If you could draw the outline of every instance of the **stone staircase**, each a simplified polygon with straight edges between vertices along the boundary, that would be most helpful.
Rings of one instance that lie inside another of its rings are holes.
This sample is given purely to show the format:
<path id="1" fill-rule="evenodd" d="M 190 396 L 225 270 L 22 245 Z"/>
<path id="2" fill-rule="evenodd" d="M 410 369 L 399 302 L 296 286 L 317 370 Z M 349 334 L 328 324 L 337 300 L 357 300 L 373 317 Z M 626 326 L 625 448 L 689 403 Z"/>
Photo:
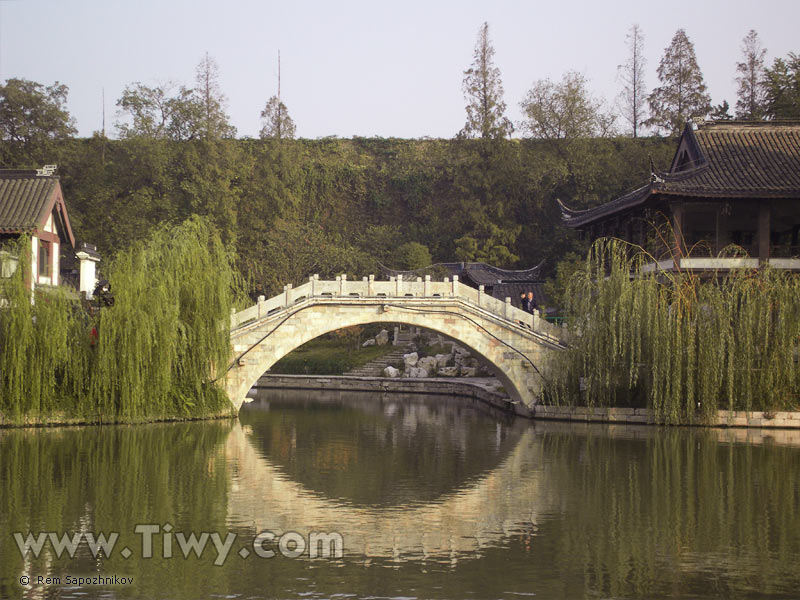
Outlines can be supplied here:
<path id="1" fill-rule="evenodd" d="M 396 349 L 387 354 L 373 360 L 344 374 L 346 376 L 375 377 L 383 377 L 385 368 L 390 365 L 403 364 L 403 355 L 410 351 L 408 347 L 413 339 L 413 334 L 406 331 L 401 331 L 398 335 Z"/>

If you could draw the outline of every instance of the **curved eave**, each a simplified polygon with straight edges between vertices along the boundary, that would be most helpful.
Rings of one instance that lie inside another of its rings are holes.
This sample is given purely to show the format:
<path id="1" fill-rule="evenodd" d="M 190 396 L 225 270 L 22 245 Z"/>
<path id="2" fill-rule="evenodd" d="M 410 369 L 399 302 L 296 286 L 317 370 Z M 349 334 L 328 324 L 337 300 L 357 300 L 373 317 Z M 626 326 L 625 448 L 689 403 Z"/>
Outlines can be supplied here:
<path id="1" fill-rule="evenodd" d="M 562 223 L 571 228 L 578 228 L 599 220 L 619 213 L 642 204 L 654 193 L 659 191 L 653 183 L 649 183 L 633 191 L 610 202 L 591 209 L 581 210 L 570 209 L 560 200 L 557 200 L 562 211 Z"/>

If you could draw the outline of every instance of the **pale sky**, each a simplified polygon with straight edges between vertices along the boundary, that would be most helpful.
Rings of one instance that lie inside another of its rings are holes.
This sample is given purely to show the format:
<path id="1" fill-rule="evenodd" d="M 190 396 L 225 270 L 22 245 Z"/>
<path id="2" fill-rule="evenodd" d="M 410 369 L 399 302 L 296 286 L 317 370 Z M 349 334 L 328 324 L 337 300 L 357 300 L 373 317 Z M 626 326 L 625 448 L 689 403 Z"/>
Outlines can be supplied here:
<path id="1" fill-rule="evenodd" d="M 735 64 L 741 58 L 740 41 L 753 27 L 767 50 L 767 62 L 800 50 L 800 3 L 796 0 L 705 0 L 661 2 L 630 0 L 540 2 L 536 1 L 404 0 L 400 2 L 363 1 L 171 0 L 0 0 L 0 82 L 14 76 L 49 85 L 57 80 L 70 88 L 68 107 L 82 137 L 102 128 L 102 92 L 105 88 L 107 132 L 112 135 L 117 101 L 125 85 L 136 81 L 152 85 L 166 80 L 192 86 L 196 66 L 207 51 L 219 64 L 221 87 L 228 99 L 228 113 L 240 136 L 258 137 L 260 114 L 268 98 L 277 92 L 277 53 L 281 51 L 282 97 L 301 137 L 314 138 L 327 136 L 452 137 L 464 124 L 463 72 L 470 64 L 478 30 L 483 21 L 489 22 L 496 63 L 501 70 L 508 116 L 516 123 L 521 117 L 519 102 L 536 79 L 558 79 L 569 69 L 587 76 L 592 92 L 612 103 L 618 93 L 617 66 L 627 60 L 626 33 L 637 22 L 645 35 L 646 83 L 648 90 L 657 85 L 656 67 L 676 30 L 683 27 L 692 41 L 714 104 L 736 101 Z"/>

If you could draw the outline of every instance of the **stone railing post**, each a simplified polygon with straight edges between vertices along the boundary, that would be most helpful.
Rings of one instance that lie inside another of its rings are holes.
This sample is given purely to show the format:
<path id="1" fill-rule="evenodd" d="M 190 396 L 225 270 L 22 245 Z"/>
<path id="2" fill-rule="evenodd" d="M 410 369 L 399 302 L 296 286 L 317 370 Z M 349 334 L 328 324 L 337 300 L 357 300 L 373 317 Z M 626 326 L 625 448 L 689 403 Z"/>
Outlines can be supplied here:
<path id="1" fill-rule="evenodd" d="M 509 318 L 511 306 L 511 299 L 510 297 L 506 297 L 504 306 L 503 315 L 504 317 Z"/>
<path id="2" fill-rule="evenodd" d="M 478 299 L 477 303 L 479 307 L 481 306 L 485 288 L 484 285 L 480 284 L 478 288 Z"/>
<path id="3" fill-rule="evenodd" d="M 285 295 L 284 302 L 284 306 L 288 308 L 290 305 L 290 301 L 292 285 L 291 283 L 284 286 L 284 291 Z"/>
<path id="4" fill-rule="evenodd" d="M 231 319 L 230 317 L 231 328 L 234 328 L 236 325 L 236 316 L 237 312 L 235 308 L 233 306 L 231 309 Z"/>
<path id="5" fill-rule="evenodd" d="M 427 298 L 430 294 L 430 290 L 431 276 L 429 275 L 425 275 L 425 277 L 423 289 L 423 295 Z"/>
<path id="6" fill-rule="evenodd" d="M 457 296 L 458 292 L 457 288 L 458 288 L 459 279 L 458 275 L 453 275 L 451 291 L 451 296 Z"/>
<path id="7" fill-rule="evenodd" d="M 398 274 L 396 280 L 396 297 L 401 297 L 402 295 L 402 290 L 403 276 L 402 274 Z"/>
<path id="8" fill-rule="evenodd" d="M 342 274 L 340 280 L 340 284 L 339 295 L 341 296 L 345 296 L 346 294 L 346 290 L 347 276 L 346 274 Z"/>
<path id="9" fill-rule="evenodd" d="M 258 318 L 261 318 L 263 305 L 265 301 L 265 296 L 261 295 L 259 295 L 257 301 L 258 311 L 257 309 Z"/>
<path id="10" fill-rule="evenodd" d="M 336 295 L 342 296 L 341 295 L 341 276 L 337 275 L 335 279 L 337 283 L 336 290 Z"/>
<path id="11" fill-rule="evenodd" d="M 309 297 L 314 297 L 315 295 L 316 281 L 318 277 L 318 275 L 313 275 L 309 277 L 310 286 L 310 290 Z"/>
<path id="12" fill-rule="evenodd" d="M 541 325 L 540 324 L 540 314 L 538 309 L 534 309 L 532 317 L 532 327 L 534 331 L 539 331 Z"/>
<path id="13" fill-rule="evenodd" d="M 374 296 L 374 282 L 375 278 L 374 274 L 370 274 L 368 278 L 367 292 L 370 297 Z"/>

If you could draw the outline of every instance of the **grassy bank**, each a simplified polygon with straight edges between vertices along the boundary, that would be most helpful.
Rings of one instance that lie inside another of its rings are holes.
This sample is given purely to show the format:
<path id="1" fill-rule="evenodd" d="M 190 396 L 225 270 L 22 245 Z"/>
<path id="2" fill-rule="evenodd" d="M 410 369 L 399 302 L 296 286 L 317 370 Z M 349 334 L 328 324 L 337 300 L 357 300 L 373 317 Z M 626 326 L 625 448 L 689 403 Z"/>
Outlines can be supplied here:
<path id="1" fill-rule="evenodd" d="M 307 343 L 285 356 L 270 369 L 270 373 L 283 374 L 340 375 L 391 352 L 397 348 L 391 345 L 361 347 L 350 340 L 345 340 L 338 336 L 330 335 L 318 338 Z"/>

